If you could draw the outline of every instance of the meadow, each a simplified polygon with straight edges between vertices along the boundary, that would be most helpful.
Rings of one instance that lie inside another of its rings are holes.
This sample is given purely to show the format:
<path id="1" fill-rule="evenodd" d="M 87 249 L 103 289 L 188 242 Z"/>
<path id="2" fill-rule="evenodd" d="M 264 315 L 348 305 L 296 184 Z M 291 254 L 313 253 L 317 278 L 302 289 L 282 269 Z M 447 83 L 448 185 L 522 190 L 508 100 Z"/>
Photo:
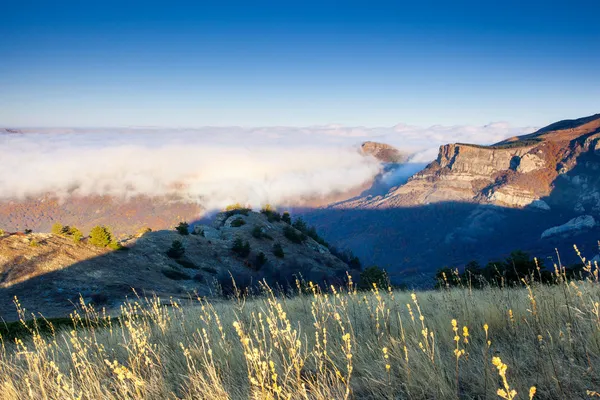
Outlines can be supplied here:
<path id="1" fill-rule="evenodd" d="M 421 399 L 572 399 L 600 397 L 600 289 L 597 266 L 587 265 L 585 278 L 570 281 L 556 268 L 554 285 L 524 282 L 520 287 L 489 287 L 477 290 L 467 286 L 418 292 L 402 291 L 374 286 L 370 291 L 357 291 L 351 277 L 345 287 L 320 288 L 311 282 L 297 282 L 296 293 L 283 295 L 266 287 L 259 293 L 248 297 L 240 292 L 230 300 L 197 298 L 188 302 L 138 297 L 123 305 L 117 318 L 82 302 L 72 314 L 73 329 L 56 328 L 41 332 L 43 320 L 23 325 L 29 331 L 17 339 L 4 339 L 0 356 L 0 398 L 5 399 Z M 23 321 L 32 317 L 28 311 L 20 310 Z"/>

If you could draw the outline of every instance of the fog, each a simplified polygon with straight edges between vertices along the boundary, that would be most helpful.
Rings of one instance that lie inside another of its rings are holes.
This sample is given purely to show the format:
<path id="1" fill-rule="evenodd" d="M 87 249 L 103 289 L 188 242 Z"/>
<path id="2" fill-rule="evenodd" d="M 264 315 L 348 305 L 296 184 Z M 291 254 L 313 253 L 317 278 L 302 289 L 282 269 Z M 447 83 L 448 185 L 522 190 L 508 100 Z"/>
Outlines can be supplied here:
<path id="1" fill-rule="evenodd" d="M 189 201 L 197 202 L 208 209 L 219 208 L 236 201 L 257 207 L 263 204 L 292 204 L 303 199 L 323 198 L 354 189 L 366 184 L 383 171 L 383 166 L 374 158 L 361 155 L 357 149 L 365 139 L 388 143 L 411 155 L 409 163 L 383 175 L 383 181 L 391 186 L 400 183 L 436 157 L 439 145 L 451 142 L 494 143 L 507 137 L 532 132 L 534 128 L 515 128 L 501 122 L 479 127 L 465 126 L 420 128 L 403 125 L 385 128 L 345 127 L 336 125 L 299 128 L 277 127 L 260 128 L 208 127 L 195 129 L 135 128 L 91 129 L 21 129 L 21 133 L 0 133 L 0 158 L 4 167 L 0 171 L 0 199 L 7 200 L 52 193 L 64 200 L 69 196 L 108 195 L 125 198 L 137 195 L 159 196 L 175 194 Z"/>

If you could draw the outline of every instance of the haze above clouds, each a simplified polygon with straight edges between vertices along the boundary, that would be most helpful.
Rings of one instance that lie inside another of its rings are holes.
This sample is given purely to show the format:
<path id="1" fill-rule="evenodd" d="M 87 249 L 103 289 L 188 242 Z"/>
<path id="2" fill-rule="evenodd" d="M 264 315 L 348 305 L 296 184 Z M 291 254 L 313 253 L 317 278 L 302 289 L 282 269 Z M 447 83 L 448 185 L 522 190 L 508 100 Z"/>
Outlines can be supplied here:
<path id="1" fill-rule="evenodd" d="M 8 168 L 0 169 L 0 198 L 5 200 L 54 193 L 63 199 L 70 195 L 109 195 L 126 198 L 136 195 L 156 196 L 177 194 L 189 201 L 198 202 L 208 209 L 219 208 L 234 202 L 248 203 L 256 207 L 266 203 L 292 205 L 300 199 L 323 198 L 355 189 L 370 181 L 383 169 L 379 162 L 371 157 L 363 157 L 357 150 L 363 141 L 370 140 L 391 144 L 412 155 L 408 165 L 395 171 L 395 176 L 386 178 L 390 185 L 398 183 L 435 158 L 439 145 L 451 142 L 465 142 L 483 144 L 493 143 L 508 137 L 532 132 L 535 128 L 516 128 L 504 123 L 496 123 L 483 126 L 434 126 L 425 128 L 403 125 L 385 128 L 347 127 L 335 125 L 296 128 L 284 127 L 245 128 L 235 127 L 209 127 L 194 129 L 139 128 L 87 129 L 25 129 L 23 134 L 0 134 L 0 158 Z"/>

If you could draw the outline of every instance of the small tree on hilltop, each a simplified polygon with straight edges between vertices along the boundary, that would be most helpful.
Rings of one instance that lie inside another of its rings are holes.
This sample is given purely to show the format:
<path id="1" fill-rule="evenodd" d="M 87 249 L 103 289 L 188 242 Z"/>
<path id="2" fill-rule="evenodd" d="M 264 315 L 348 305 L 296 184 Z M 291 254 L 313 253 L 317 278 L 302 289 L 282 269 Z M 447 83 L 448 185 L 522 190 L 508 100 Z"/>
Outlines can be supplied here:
<path id="1" fill-rule="evenodd" d="M 63 233 L 63 225 L 57 222 L 53 224 L 51 229 L 51 233 L 57 235 L 62 235 Z"/>
<path id="2" fill-rule="evenodd" d="M 99 247 L 107 247 L 112 241 L 112 235 L 108 227 L 102 226 L 95 226 L 90 232 L 90 238 L 89 242 L 93 245 Z"/>
<path id="3" fill-rule="evenodd" d="M 175 228 L 177 232 L 181 235 L 189 235 L 189 224 L 186 222 L 180 222 L 178 226 Z"/>
<path id="4" fill-rule="evenodd" d="M 290 212 L 286 211 L 282 214 L 281 219 L 282 221 L 288 224 L 292 224 Z"/>
<path id="5" fill-rule="evenodd" d="M 69 237 L 70 235 L 75 243 L 79 243 L 82 240 L 83 236 L 82 232 L 77 228 L 75 227 L 71 227 L 69 230 Z"/>

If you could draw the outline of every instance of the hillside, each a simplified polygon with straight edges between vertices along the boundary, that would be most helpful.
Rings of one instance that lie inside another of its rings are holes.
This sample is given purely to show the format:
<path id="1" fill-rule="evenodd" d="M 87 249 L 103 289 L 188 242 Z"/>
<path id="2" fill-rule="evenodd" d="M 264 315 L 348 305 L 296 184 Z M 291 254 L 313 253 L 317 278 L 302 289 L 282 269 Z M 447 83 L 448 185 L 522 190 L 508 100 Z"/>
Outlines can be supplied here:
<path id="1" fill-rule="evenodd" d="M 17 296 L 25 308 L 41 312 L 46 316 L 60 316 L 72 308 L 72 303 L 78 303 L 80 293 L 86 301 L 91 301 L 111 309 L 117 306 L 126 296 L 133 297 L 132 288 L 140 295 L 182 298 L 198 295 L 206 296 L 230 289 L 232 275 L 240 288 L 257 284 L 258 280 L 265 279 L 271 284 L 287 284 L 300 275 L 315 282 L 335 282 L 344 277 L 348 266 L 329 251 L 326 247 L 303 235 L 295 244 L 285 236 L 285 231 L 290 230 L 300 236 L 300 232 L 281 221 L 270 221 L 265 215 L 254 212 L 234 215 L 230 212 L 217 215 L 211 225 L 198 225 L 194 227 L 198 234 L 182 235 L 173 230 L 148 232 L 121 240 L 124 250 L 113 251 L 93 246 L 88 238 L 77 244 L 69 237 L 51 234 L 5 234 L 0 237 L 0 316 L 7 321 L 16 318 L 13 296 Z M 180 241 L 186 250 L 181 257 L 173 258 L 166 255 L 174 240 Z M 236 254 L 231 250 L 237 237 L 250 246 L 249 254 Z M 275 243 L 281 244 L 284 257 L 277 257 L 272 249 Z M 261 252 L 265 255 L 263 260 L 258 259 Z"/>
<path id="2" fill-rule="evenodd" d="M 406 279 L 419 283 L 421 274 L 428 274 L 444 266 L 462 266 L 472 259 L 484 264 L 506 256 L 515 249 L 525 250 L 551 264 L 557 261 L 555 249 L 559 249 L 565 262 L 578 262 L 572 247 L 575 243 L 593 254 L 598 254 L 600 208 L 600 114 L 576 120 L 561 121 L 530 135 L 511 138 L 490 147 L 458 143 L 441 146 L 437 159 L 404 183 L 380 195 L 366 195 L 322 209 L 307 211 L 306 218 L 324 232 L 325 237 L 336 245 L 352 249 L 367 264 L 377 264 L 386 268 L 400 281 Z"/>

